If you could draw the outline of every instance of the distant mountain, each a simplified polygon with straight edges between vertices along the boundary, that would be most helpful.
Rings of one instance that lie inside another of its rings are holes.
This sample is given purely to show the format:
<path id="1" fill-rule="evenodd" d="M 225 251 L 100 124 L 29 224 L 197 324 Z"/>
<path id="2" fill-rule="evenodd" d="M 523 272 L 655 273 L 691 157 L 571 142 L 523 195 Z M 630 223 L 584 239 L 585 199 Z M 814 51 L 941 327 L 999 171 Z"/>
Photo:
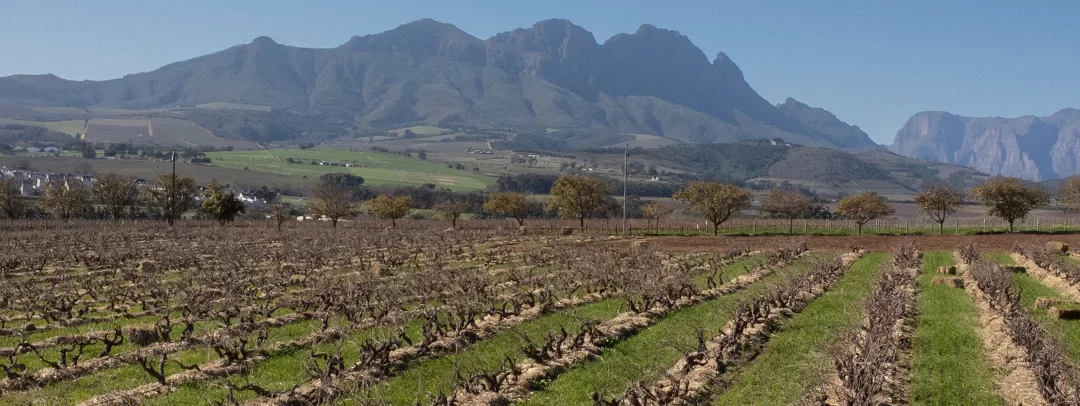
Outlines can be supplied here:
<path id="1" fill-rule="evenodd" d="M 68 81 L 52 75 L 19 75 L 0 78 L 0 105 L 23 107 L 65 107 L 131 109 L 186 108 L 201 105 L 266 105 L 279 112 L 319 118 L 345 134 L 423 124 L 445 127 L 498 128 L 510 127 L 603 129 L 613 133 L 652 134 L 683 143 L 715 143 L 760 138 L 777 138 L 804 145 L 857 150 L 881 149 L 856 127 L 848 126 L 827 112 L 791 100 L 774 107 L 753 90 L 733 61 L 721 52 L 712 61 L 680 33 L 643 24 L 634 34 L 619 34 L 599 45 L 592 34 L 566 20 L 548 20 L 481 40 L 448 24 L 424 19 L 379 34 L 356 37 L 333 49 L 311 49 L 281 45 L 266 37 L 212 54 L 168 65 L 154 71 L 106 81 Z M 255 139 L 272 138 L 253 130 L 243 136 Z M 230 126 L 248 119 L 231 119 Z M 289 122 L 305 121 L 288 117 Z"/>
<path id="2" fill-rule="evenodd" d="M 1017 177 L 1036 181 L 1069 176 L 1080 172 L 1080 110 L 1064 109 L 1048 117 L 1025 116 L 1014 118 L 976 118 L 959 116 L 944 112 L 922 112 L 912 116 L 898 133 L 890 149 L 904 156 L 968 166 L 991 174 Z"/>

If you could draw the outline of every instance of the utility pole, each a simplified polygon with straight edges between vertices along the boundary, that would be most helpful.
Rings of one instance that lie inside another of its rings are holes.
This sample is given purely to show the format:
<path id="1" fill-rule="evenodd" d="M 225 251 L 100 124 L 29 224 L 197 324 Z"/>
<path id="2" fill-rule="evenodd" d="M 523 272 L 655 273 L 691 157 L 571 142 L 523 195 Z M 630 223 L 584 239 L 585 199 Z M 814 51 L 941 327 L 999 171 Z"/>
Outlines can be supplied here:
<path id="1" fill-rule="evenodd" d="M 171 186 L 168 195 L 168 210 L 167 219 L 170 226 L 174 225 L 175 201 L 176 187 L 176 153 L 174 149 L 171 155 L 172 167 L 172 171 Z"/>
<path id="2" fill-rule="evenodd" d="M 627 236 L 627 226 L 626 222 L 627 218 L 627 187 L 628 177 L 627 173 L 628 161 L 628 143 L 627 143 L 624 150 L 624 163 L 623 170 L 624 178 L 623 191 L 622 214 L 622 232 L 623 236 Z"/>

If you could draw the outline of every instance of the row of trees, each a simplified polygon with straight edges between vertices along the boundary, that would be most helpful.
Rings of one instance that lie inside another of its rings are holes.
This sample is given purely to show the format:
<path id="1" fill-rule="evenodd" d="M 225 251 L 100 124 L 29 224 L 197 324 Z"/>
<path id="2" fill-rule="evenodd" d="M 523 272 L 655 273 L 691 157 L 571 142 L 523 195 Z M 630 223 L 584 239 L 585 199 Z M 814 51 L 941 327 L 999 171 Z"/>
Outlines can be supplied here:
<path id="1" fill-rule="evenodd" d="M 53 180 L 46 185 L 39 203 L 42 209 L 62 220 L 94 214 L 115 218 L 134 217 L 139 209 L 146 209 L 150 217 L 174 220 L 195 207 L 200 217 L 214 219 L 224 224 L 245 213 L 245 207 L 235 194 L 214 181 L 204 189 L 202 203 L 196 207 L 197 185 L 193 178 L 160 175 L 155 183 L 141 189 L 130 176 L 103 174 L 91 188 L 75 180 Z M 567 219 L 577 219 L 582 228 L 586 218 L 618 212 L 619 205 L 610 194 L 610 187 L 597 177 L 566 175 L 554 180 L 544 210 Z M 1023 219 L 1034 209 L 1049 204 L 1050 196 L 1044 189 L 1026 185 L 1016 178 L 995 178 L 973 189 L 970 194 L 986 207 L 988 215 L 998 217 L 1009 223 L 1009 232 L 1013 231 L 1015 221 Z M 737 213 L 750 207 L 751 191 L 734 185 L 709 181 L 691 182 L 673 194 L 674 199 L 685 202 L 713 226 L 716 235 L 720 226 Z M 309 214 L 325 217 L 336 227 L 339 220 L 354 215 L 357 201 L 369 195 L 356 192 L 364 180 L 324 176 L 316 187 L 308 207 Z M 773 189 L 761 204 L 761 212 L 770 217 L 787 219 L 790 234 L 795 219 L 813 217 L 826 209 L 812 197 L 791 189 Z M 937 223 L 941 234 L 945 222 L 964 202 L 965 192 L 947 185 L 932 185 L 914 197 L 921 211 Z M 859 235 L 863 226 L 872 220 L 893 215 L 895 210 L 877 192 L 866 192 L 841 199 L 835 210 L 837 215 L 855 221 Z M 525 219 L 536 214 L 539 204 L 528 199 L 523 192 L 498 192 L 490 195 L 482 204 L 483 213 L 516 219 L 521 226 Z M 378 218 L 387 219 L 396 227 L 396 220 L 407 216 L 414 207 L 413 197 L 379 194 L 365 201 L 368 213 Z M 10 180 L 0 180 L 0 218 L 21 218 L 32 208 L 26 200 L 20 197 L 18 184 Z M 451 222 L 452 228 L 463 214 L 475 211 L 463 201 L 446 200 L 430 206 L 438 216 Z M 1080 175 L 1066 179 L 1056 199 L 1064 207 L 1080 211 Z M 674 212 L 670 206 L 653 202 L 640 209 L 642 216 L 659 225 L 659 221 Z M 268 214 L 278 220 L 278 226 L 300 212 L 287 205 L 279 204 L 268 207 Z"/>
<path id="2" fill-rule="evenodd" d="M 972 196 L 987 208 L 987 215 L 1000 218 L 1009 223 L 1009 232 L 1013 232 L 1016 220 L 1023 220 L 1032 210 L 1050 204 L 1050 194 L 1045 190 L 1036 186 L 1029 186 L 1015 178 L 994 178 L 978 186 L 971 191 Z M 945 185 L 932 185 L 915 196 L 915 200 L 922 211 L 938 224 L 939 234 L 943 232 L 944 224 L 948 216 L 954 214 L 963 203 L 965 196 L 964 191 Z M 1067 209 L 1080 210 L 1080 176 L 1073 176 L 1068 179 L 1058 192 L 1058 203 Z"/>
<path id="3" fill-rule="evenodd" d="M 973 189 L 970 194 L 987 209 L 987 214 L 1005 220 L 1009 225 L 1009 232 L 1014 232 L 1015 221 L 1024 219 L 1032 210 L 1050 204 L 1050 194 L 1037 186 L 1029 186 L 1015 178 L 994 178 Z M 687 203 L 706 220 L 712 224 L 714 235 L 718 233 L 719 226 L 740 211 L 749 208 L 751 203 L 751 194 L 749 190 L 730 184 L 705 181 L 691 183 L 674 193 L 673 198 Z M 548 210 L 557 210 L 561 218 L 578 218 L 583 228 L 586 216 L 604 206 L 610 197 L 606 188 L 600 180 L 592 177 L 567 175 L 557 179 L 551 189 L 551 198 L 546 206 Z M 811 197 L 791 189 L 773 189 L 762 203 L 761 212 L 771 217 L 788 219 L 788 232 L 792 231 L 794 219 L 807 216 L 824 209 Z M 855 222 L 858 235 L 865 224 L 873 220 L 893 215 L 895 211 L 883 197 L 872 191 L 842 198 L 836 206 L 836 214 Z M 946 218 L 955 213 L 964 202 L 965 195 L 963 191 L 947 185 L 931 185 L 914 197 L 921 211 L 938 223 L 938 232 L 942 233 Z M 1073 176 L 1066 180 L 1060 189 L 1057 198 L 1059 205 L 1080 212 L 1080 176 Z M 672 208 L 660 203 L 651 203 L 643 208 L 644 217 L 656 222 L 673 212 Z"/>
<path id="4" fill-rule="evenodd" d="M 155 183 L 140 188 L 132 177 L 114 174 L 103 174 L 91 188 L 76 179 L 56 179 L 45 184 L 38 203 L 42 210 L 61 220 L 83 217 L 109 217 L 116 219 L 145 215 L 173 221 L 194 207 L 199 190 L 194 179 L 161 174 Z M 245 206 L 232 191 L 228 191 L 221 183 L 213 182 L 203 190 L 203 201 L 197 208 L 200 216 L 217 220 L 222 223 L 232 221 L 245 211 Z M 34 208 L 27 199 L 22 198 L 18 184 L 11 180 L 0 180 L 0 218 L 18 219 L 28 215 Z M 146 209 L 147 213 L 139 213 L 139 209 Z"/>

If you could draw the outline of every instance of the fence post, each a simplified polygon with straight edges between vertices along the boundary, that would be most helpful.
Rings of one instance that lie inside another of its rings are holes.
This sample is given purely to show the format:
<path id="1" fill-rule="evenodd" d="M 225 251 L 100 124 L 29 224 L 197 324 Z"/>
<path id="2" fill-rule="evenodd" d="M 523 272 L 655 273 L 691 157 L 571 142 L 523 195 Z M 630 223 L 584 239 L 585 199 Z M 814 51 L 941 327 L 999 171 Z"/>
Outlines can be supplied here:
<path id="1" fill-rule="evenodd" d="M 753 219 L 752 222 L 752 234 L 757 234 L 757 224 L 756 219 Z"/>
<path id="2" fill-rule="evenodd" d="M 807 219 L 804 219 L 803 228 L 803 235 L 806 235 L 807 233 Z"/>
<path id="3" fill-rule="evenodd" d="M 954 226 L 955 228 L 954 235 L 959 235 L 959 223 L 958 219 L 954 219 Z"/>
<path id="4" fill-rule="evenodd" d="M 1037 233 L 1040 229 L 1040 218 L 1036 217 L 1036 226 L 1035 224 L 1036 231 Z"/>
<path id="5" fill-rule="evenodd" d="M 982 220 L 982 232 L 986 233 L 986 221 L 985 216 Z"/>

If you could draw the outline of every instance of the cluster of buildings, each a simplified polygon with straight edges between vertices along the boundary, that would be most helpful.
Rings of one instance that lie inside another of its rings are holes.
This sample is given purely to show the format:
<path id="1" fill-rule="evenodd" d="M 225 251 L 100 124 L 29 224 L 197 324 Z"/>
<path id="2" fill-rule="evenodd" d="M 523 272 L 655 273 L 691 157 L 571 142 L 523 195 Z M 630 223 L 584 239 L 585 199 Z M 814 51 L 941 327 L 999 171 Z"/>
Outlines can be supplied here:
<path id="1" fill-rule="evenodd" d="M 0 169 L 0 180 L 12 180 L 18 185 L 20 195 L 25 196 L 40 196 L 48 183 L 57 180 L 80 183 L 90 188 L 98 181 L 93 175 L 87 174 L 55 173 L 47 173 L 18 169 L 11 169 L 5 166 Z M 245 190 L 237 193 L 238 199 L 249 207 L 260 208 L 270 203 L 266 197 L 266 193 L 253 190 Z M 199 185 L 196 200 L 198 204 L 204 199 L 203 194 L 205 187 Z M 137 187 L 145 187 L 149 183 L 144 179 L 139 178 L 134 180 Z"/>
<path id="2" fill-rule="evenodd" d="M 31 147 L 15 146 L 13 149 L 14 152 L 24 152 L 37 153 L 41 152 L 48 153 L 56 153 L 60 152 L 60 148 L 56 147 L 46 147 L 42 148 L 36 147 Z"/>
<path id="3" fill-rule="evenodd" d="M 4 167 L 0 169 L 0 180 L 12 180 L 18 185 L 20 194 L 24 196 L 39 196 L 44 190 L 46 185 L 50 182 L 57 180 L 66 180 L 70 182 L 78 182 L 90 187 L 97 181 L 94 176 L 87 174 L 53 173 L 44 173 L 18 169 L 11 169 Z M 147 182 L 143 179 L 138 179 L 136 184 L 144 184 Z"/>

